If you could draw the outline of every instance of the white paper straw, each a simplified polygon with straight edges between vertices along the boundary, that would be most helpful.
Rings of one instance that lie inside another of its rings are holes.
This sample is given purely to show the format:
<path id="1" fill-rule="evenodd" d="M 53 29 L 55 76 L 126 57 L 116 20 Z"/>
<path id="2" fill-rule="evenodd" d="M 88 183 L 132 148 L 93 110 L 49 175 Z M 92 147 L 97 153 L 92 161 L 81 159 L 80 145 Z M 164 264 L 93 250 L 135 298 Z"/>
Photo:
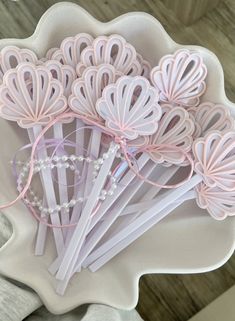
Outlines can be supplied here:
<path id="1" fill-rule="evenodd" d="M 118 243 L 119 237 L 116 237 L 116 235 L 112 235 L 111 237 L 91 253 L 86 259 L 83 263 L 82 266 L 85 268 L 102 256 Z M 176 207 L 181 205 L 184 202 L 188 200 L 195 199 L 195 192 L 196 191 L 192 190 L 183 195 L 180 199 L 178 199 L 175 201 L 168 207 L 160 213 L 158 214 L 161 218 L 162 213 L 171 213 L 168 211 L 172 208 L 175 209 Z M 141 210 L 145 211 L 150 209 L 150 208 L 156 204 L 156 200 L 154 199 L 152 200 L 143 202 L 141 206 Z M 158 197 L 158 201 L 162 199 L 165 195 L 162 195 Z M 138 204 L 134 204 L 133 209 L 134 210 L 137 205 Z M 155 217 L 152 221 L 156 222 L 155 221 Z M 132 211 L 131 207 L 129 207 L 131 210 Z"/>
<path id="2" fill-rule="evenodd" d="M 118 198 L 132 182 L 133 180 L 136 176 L 134 172 L 130 170 L 125 175 L 119 182 L 114 194 L 113 195 L 106 198 L 102 203 L 99 209 L 93 218 L 90 218 L 89 227 L 88 233 L 92 232 L 93 227 L 97 225 L 102 218 Z M 65 251 L 62 251 L 58 258 L 52 263 L 48 270 L 53 275 L 56 273 L 63 259 L 63 258 Z M 148 154 L 144 153 L 140 157 L 137 161 L 137 167 L 140 171 L 149 160 L 150 162 Z M 77 222 L 78 220 L 74 221 L 73 222 L 71 218 L 71 223 Z M 72 231 L 74 231 L 74 228 L 71 228 Z M 66 246 L 68 243 L 66 239 L 66 241 Z M 69 242 L 71 238 L 70 236 L 69 240 Z M 72 233 L 69 235 L 72 236 Z"/>
<path id="3" fill-rule="evenodd" d="M 119 215 L 122 216 L 122 217 L 127 215 L 128 216 L 132 214 L 141 213 L 147 210 L 156 204 L 156 200 L 155 198 L 147 201 L 143 201 L 131 204 L 125 207 L 125 208 L 121 214 Z M 190 191 L 183 195 L 180 199 L 179 201 L 177 200 L 176 202 L 187 201 L 185 200 L 192 199 L 192 195 L 195 195 L 194 191 Z M 164 197 L 164 194 L 160 196 Z"/>
<path id="4" fill-rule="evenodd" d="M 156 165 L 155 163 L 155 171 L 154 175 L 156 182 L 157 182 L 161 185 L 166 185 L 164 184 L 168 183 L 169 179 L 174 176 L 174 175 L 178 169 L 178 167 L 174 166 L 172 166 L 165 171 L 165 168 L 159 165 L 160 164 Z M 136 210 L 136 214 L 128 216 L 113 230 L 112 235 L 114 235 L 118 232 L 122 230 L 125 226 L 130 224 L 133 221 L 141 214 L 142 210 Z M 161 187 L 153 186 L 151 186 L 149 190 L 145 191 L 144 192 L 142 197 L 141 197 L 140 201 L 148 201 L 157 196 L 161 189 Z M 136 193 L 140 191 L 143 186 L 142 184 L 139 189 Z"/>
<path id="5" fill-rule="evenodd" d="M 39 222 L 38 227 L 36 239 L 35 246 L 35 255 L 38 256 L 43 255 L 44 253 L 46 241 L 47 233 L 48 228 L 46 224 L 44 224 L 41 222 Z M 41 213 L 40 216 L 45 222 L 48 222 L 48 215 Z M 44 196 L 42 204 L 44 208 L 45 206 L 46 208 L 47 204 Z"/>
<path id="6" fill-rule="evenodd" d="M 67 176 L 66 169 L 63 167 L 57 169 L 58 182 L 59 196 L 60 204 L 68 203 L 68 191 Z M 63 132 L 62 123 L 57 123 L 53 126 L 54 134 L 54 138 L 62 141 L 64 139 Z M 62 225 L 68 225 L 70 221 L 69 214 L 69 213 L 65 211 L 67 210 L 63 208 L 61 210 L 61 221 Z M 58 157 L 63 156 L 63 154 L 57 148 L 56 154 Z M 62 229 L 64 237 L 65 239 L 66 237 L 67 231 L 66 227 Z"/>
<path id="7" fill-rule="evenodd" d="M 80 244 L 82 244 L 85 238 L 83 233 L 85 229 L 86 231 L 88 226 L 90 216 L 92 212 L 97 204 L 98 198 L 107 178 L 107 176 L 110 170 L 114 160 L 119 147 L 116 143 L 112 142 L 109 149 L 107 153 L 108 153 L 109 157 L 105 159 L 101 167 L 93 186 L 90 194 L 83 209 L 78 223 L 71 239 L 65 253 L 61 264 L 56 276 L 58 279 L 63 280 L 66 274 L 72 260 Z"/>
<path id="8" fill-rule="evenodd" d="M 74 199 L 78 199 L 79 197 L 83 197 L 84 193 L 84 189 L 85 187 L 83 183 L 85 180 L 84 175 L 85 177 L 85 173 L 84 168 L 85 167 L 84 163 L 80 162 L 76 165 L 76 167 L 77 171 L 75 172 L 74 181 L 74 190 L 73 197 Z M 84 156 L 84 138 L 85 130 L 80 128 L 84 127 L 84 125 L 83 121 L 77 118 L 76 121 L 76 135 L 75 139 L 76 143 L 75 152 L 76 156 Z M 76 204 L 73 209 L 72 212 L 70 220 L 70 224 L 74 224 L 74 223 L 78 222 L 82 207 L 82 203 L 76 203 Z M 74 231 L 75 227 L 70 227 L 67 232 L 67 234 L 65 242 L 65 246 L 67 246 L 68 245 Z M 77 184 L 81 180 L 82 184 Z"/>
<path id="9" fill-rule="evenodd" d="M 43 182 L 44 194 L 47 201 L 47 203 L 48 207 L 55 208 L 57 204 L 54 188 L 52 176 L 51 169 L 47 168 L 41 171 L 41 175 Z M 60 228 L 53 228 L 53 231 L 54 237 L 57 253 L 60 253 L 61 249 L 63 249 L 64 245 L 64 241 L 62 231 Z M 54 212 L 50 217 L 52 225 L 57 225 L 57 226 L 61 225 L 60 218 L 58 212 Z M 32 128 L 32 135 L 34 135 L 34 140 L 36 139 L 41 132 L 43 128 L 39 125 L 37 125 Z M 41 148 L 38 149 L 37 154 L 40 159 L 46 159 L 47 155 L 47 150 L 40 145 Z"/>
<path id="10" fill-rule="evenodd" d="M 97 271 L 99 269 L 110 260 L 124 249 L 141 236 L 147 231 L 164 218 L 170 213 L 177 207 L 181 205 L 182 202 L 183 204 L 183 200 L 179 202 L 175 202 L 169 205 L 164 209 L 160 212 L 147 221 L 141 226 L 135 230 L 125 238 L 123 238 L 120 242 L 115 244 L 109 251 L 105 252 L 105 254 L 97 259 L 95 262 L 90 265 L 89 264 L 89 269 L 93 272 Z"/>
<path id="11" fill-rule="evenodd" d="M 136 176 L 136 174 L 131 170 L 129 170 L 125 175 L 119 182 L 114 194 L 110 196 L 104 200 L 96 214 L 92 219 L 90 224 L 89 231 L 91 231 L 98 221 L 100 221 L 104 215 L 110 208 L 119 197 L 131 183 Z M 137 161 L 137 167 L 139 171 L 144 167 L 149 160 L 149 156 L 147 153 L 143 153 Z"/>
<path id="12" fill-rule="evenodd" d="M 145 212 L 115 235 L 112 239 L 108 241 L 111 247 L 118 243 L 140 227 L 146 222 L 150 220 L 167 207 L 173 204 L 177 207 L 177 201 L 185 194 L 202 181 L 202 177 L 200 175 L 196 174 L 187 182 L 183 185 L 175 189 L 176 190 L 166 192 L 164 197 L 160 196 L 157 196 L 155 205 Z"/>
<path id="13" fill-rule="evenodd" d="M 94 228 L 94 232 L 91 236 L 89 235 L 87 240 L 79 255 L 76 265 L 75 269 L 80 268 L 80 266 L 86 258 L 110 227 L 116 220 L 125 207 L 136 192 L 143 183 L 144 185 L 144 181 L 136 178 L 132 185 L 128 187 L 122 195 L 114 204 L 114 208 L 108 213 L 107 217 L 99 226 Z M 149 161 L 140 173 L 144 176 L 149 176 L 155 167 L 155 163 Z"/>

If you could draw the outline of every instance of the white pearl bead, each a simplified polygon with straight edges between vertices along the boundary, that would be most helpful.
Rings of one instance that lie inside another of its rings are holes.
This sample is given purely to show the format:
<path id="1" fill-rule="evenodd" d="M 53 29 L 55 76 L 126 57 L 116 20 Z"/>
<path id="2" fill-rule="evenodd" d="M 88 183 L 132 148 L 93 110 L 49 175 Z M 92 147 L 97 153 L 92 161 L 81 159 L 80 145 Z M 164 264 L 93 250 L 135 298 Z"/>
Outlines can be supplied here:
<path id="1" fill-rule="evenodd" d="M 104 195 L 108 194 L 107 193 L 105 189 L 104 189 L 100 192 Z"/>
<path id="2" fill-rule="evenodd" d="M 88 157 L 87 156 L 86 161 L 89 163 L 93 162 L 92 161 L 92 159 Z"/>
<path id="3" fill-rule="evenodd" d="M 63 205 L 61 205 L 65 208 L 68 208 L 69 206 L 69 204 L 67 203 L 63 203 Z"/>
<path id="4" fill-rule="evenodd" d="M 103 159 L 108 159 L 109 156 L 108 153 L 104 153 L 103 155 Z"/>
<path id="5" fill-rule="evenodd" d="M 81 203 L 83 202 L 83 198 L 81 197 L 80 197 L 76 200 Z"/>
<path id="6" fill-rule="evenodd" d="M 85 159 L 81 156 L 78 156 L 77 160 L 78 158 L 78 161 L 83 161 Z"/>
<path id="7" fill-rule="evenodd" d="M 61 206 L 57 205 L 55 209 L 57 213 L 58 212 L 61 210 Z"/>
<path id="8" fill-rule="evenodd" d="M 76 204 L 76 200 L 72 199 L 70 202 L 70 205 L 73 206 Z"/>
<path id="9" fill-rule="evenodd" d="M 107 195 L 111 196 L 112 195 L 115 193 L 111 190 L 110 189 L 107 193 Z"/>
<path id="10" fill-rule="evenodd" d="M 51 208 L 49 208 L 48 211 L 49 214 L 51 214 L 55 211 Z"/>
<path id="11" fill-rule="evenodd" d="M 75 155 L 71 155 L 70 158 L 71 161 L 75 161 L 76 160 L 76 156 Z"/>
<path id="12" fill-rule="evenodd" d="M 67 161 L 68 159 L 69 158 L 65 155 L 63 156 L 62 157 L 62 161 Z"/>
<path id="13" fill-rule="evenodd" d="M 94 168 L 94 169 L 99 170 L 100 166 L 99 165 L 95 165 Z"/>
<path id="14" fill-rule="evenodd" d="M 70 165 L 70 168 L 73 172 L 75 169 L 76 168 L 72 165 Z"/>

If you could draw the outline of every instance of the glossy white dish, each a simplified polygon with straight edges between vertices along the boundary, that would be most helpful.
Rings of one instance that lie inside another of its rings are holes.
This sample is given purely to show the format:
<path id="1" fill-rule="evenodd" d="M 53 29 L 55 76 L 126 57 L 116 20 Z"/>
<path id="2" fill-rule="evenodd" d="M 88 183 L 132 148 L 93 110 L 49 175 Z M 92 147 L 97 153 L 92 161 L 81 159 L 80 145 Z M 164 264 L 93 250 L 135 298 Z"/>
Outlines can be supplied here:
<path id="1" fill-rule="evenodd" d="M 39 295 L 46 306 L 52 313 L 59 314 L 64 313 L 82 304 L 94 302 L 106 304 L 120 309 L 132 309 L 138 301 L 138 284 L 140 276 L 147 273 L 198 273 L 212 270 L 224 264 L 233 253 L 235 241 L 235 221 L 231 218 L 221 222 L 214 221 L 206 212 L 199 209 L 194 202 L 187 202 L 166 219 L 143 236 L 94 274 L 86 270 L 74 277 L 64 296 L 60 296 L 55 293 L 55 279 L 48 273 L 47 268 L 55 257 L 55 250 L 53 246 L 49 245 L 45 255 L 41 257 L 34 257 L 34 246 L 35 234 L 37 225 L 24 206 L 20 203 L 4 212 L 13 225 L 13 235 L 0 251 L 0 273 L 23 283 L 34 289 Z M 143 13 L 129 13 L 107 23 L 102 23 L 96 20 L 80 7 L 74 4 L 61 2 L 51 7 L 43 16 L 39 22 L 34 34 L 26 39 L 5 39 L 0 41 L 0 48 L 10 44 L 33 49 L 41 58 L 50 47 L 58 46 L 65 37 L 74 35 L 80 32 L 88 32 L 94 36 L 117 33 L 123 36 L 154 66 L 164 54 L 172 53 L 183 46 L 176 43 L 169 37 L 159 22 L 150 15 Z M 1 204 L 14 198 L 14 180 L 9 178 L 10 172 L 9 161 L 16 149 L 23 145 L 26 141 L 24 130 L 16 128 L 12 123 L 0 120 L 0 144 L 2 148 L 0 167 L 0 180 L 5 183 L 0 185 L 0 194 Z M 206 49 L 195 46 L 184 46 L 190 49 L 196 49 L 201 52 L 208 69 L 207 86 L 208 90 L 202 99 L 225 104 L 231 111 L 235 116 L 235 106 L 227 98 L 224 91 L 224 84 L 222 67 L 215 55 Z M 49 239 L 47 244 L 52 244 Z"/>

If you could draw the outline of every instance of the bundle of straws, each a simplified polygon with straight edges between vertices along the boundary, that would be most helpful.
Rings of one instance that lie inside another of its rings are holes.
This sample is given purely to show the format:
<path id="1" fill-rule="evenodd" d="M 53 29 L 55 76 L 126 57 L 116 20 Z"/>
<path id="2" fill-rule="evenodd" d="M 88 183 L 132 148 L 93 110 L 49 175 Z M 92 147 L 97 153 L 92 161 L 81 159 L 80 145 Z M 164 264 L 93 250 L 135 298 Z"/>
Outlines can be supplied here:
<path id="1" fill-rule="evenodd" d="M 12 206 L 20 198 L 38 222 L 35 250 L 35 255 L 44 255 L 48 232 L 52 230 L 57 256 L 48 269 L 58 281 L 56 291 L 63 295 L 72 276 L 84 268 L 96 271 L 184 202 L 190 199 L 195 199 L 199 207 L 207 210 L 214 219 L 220 220 L 235 214 L 235 137 L 234 120 L 226 107 L 215 102 L 202 101 L 206 86 L 207 69 L 200 52 L 182 49 L 161 58 L 158 65 L 153 67 L 121 35 L 100 36 L 94 39 L 90 34 L 82 33 L 63 40 L 59 48 L 51 48 L 41 60 L 31 50 L 12 46 L 5 47 L 0 53 L 0 117 L 14 122 L 28 131 L 29 143 L 18 150 L 11 162 L 19 195 L 15 201 L 0 207 Z M 23 151 L 27 151 L 27 157 L 19 159 Z"/>

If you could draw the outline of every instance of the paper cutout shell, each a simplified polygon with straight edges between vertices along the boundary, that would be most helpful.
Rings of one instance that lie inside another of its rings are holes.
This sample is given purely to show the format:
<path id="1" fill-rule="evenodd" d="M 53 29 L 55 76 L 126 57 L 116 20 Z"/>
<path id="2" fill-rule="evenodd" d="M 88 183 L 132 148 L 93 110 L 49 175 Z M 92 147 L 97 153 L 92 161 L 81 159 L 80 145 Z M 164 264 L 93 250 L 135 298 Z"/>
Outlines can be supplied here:
<path id="1" fill-rule="evenodd" d="M 21 49 L 15 46 L 6 46 L 1 50 L 0 55 L 0 84 L 2 83 L 3 77 L 6 72 L 11 69 L 16 68 L 17 65 L 22 62 L 31 62 L 35 64 L 37 63 L 38 59 L 36 55 L 33 51 L 30 50 L 25 48 Z"/>
<path id="2" fill-rule="evenodd" d="M 203 177 L 204 183 L 209 187 L 217 187 L 229 191 L 235 190 L 235 131 L 231 131 L 226 133 L 221 133 L 217 131 L 208 133 L 204 138 L 198 138 L 194 143 L 192 149 L 195 160 L 195 172 Z"/>
<path id="3" fill-rule="evenodd" d="M 155 88 L 151 86 L 146 78 L 139 76 L 136 77 L 124 76 L 120 78 L 115 84 L 107 86 L 103 91 L 102 98 L 97 101 L 96 107 L 97 111 L 105 121 L 105 125 L 118 136 L 131 140 L 135 139 L 139 136 L 152 134 L 158 129 L 158 122 L 161 116 L 161 109 L 158 103 L 158 94 Z"/>
<path id="4" fill-rule="evenodd" d="M 225 132 L 234 129 L 234 125 L 235 123 L 233 118 L 230 113 L 229 109 L 224 106 L 220 104 L 215 104 L 211 102 L 204 102 L 198 106 L 189 109 L 189 112 L 194 115 L 195 121 L 200 127 L 201 131 L 201 132 L 194 133 L 194 137 L 196 138 L 200 136 L 204 136 L 211 131 L 216 130 L 221 132 Z"/>
<path id="5" fill-rule="evenodd" d="M 159 122 L 159 126 L 157 131 L 149 137 L 149 145 L 157 145 L 153 150 L 149 151 L 150 158 L 155 162 L 160 163 L 165 163 L 165 165 L 177 164 L 179 165 L 185 161 L 185 155 L 181 151 L 190 152 L 193 141 L 192 135 L 194 131 L 194 125 L 188 113 L 184 108 L 180 107 L 174 107 L 173 109 L 171 105 L 162 105 L 163 115 Z M 176 146 L 181 150 L 176 150 L 170 146 Z"/>
<path id="6" fill-rule="evenodd" d="M 152 69 L 150 76 L 152 83 L 159 91 L 160 102 L 165 103 L 169 103 L 186 107 L 191 107 L 199 104 L 199 98 L 205 91 L 206 87 L 205 80 L 207 73 L 207 69 L 203 62 L 201 55 L 196 52 L 191 52 L 185 49 L 177 50 L 173 55 L 166 55 L 160 60 L 159 65 Z"/>
<path id="7" fill-rule="evenodd" d="M 72 110 L 77 113 L 81 115 L 85 116 L 89 119 L 94 120 L 100 123 L 104 122 L 102 118 L 98 113 L 96 109 L 96 102 L 102 95 L 103 90 L 106 86 L 115 82 L 119 75 L 116 73 L 115 68 L 111 65 L 107 64 L 103 64 L 97 67 L 95 66 L 88 67 L 84 72 L 81 78 L 77 79 L 74 83 L 72 87 L 72 93 L 69 99 L 69 105 Z"/>
<path id="8" fill-rule="evenodd" d="M 54 79 L 58 79 L 61 83 L 64 89 L 64 94 L 68 99 L 68 95 L 69 97 L 71 93 L 71 88 L 73 83 L 77 76 L 74 70 L 71 66 L 67 65 L 63 65 L 59 62 L 54 60 L 49 60 L 44 64 L 49 70 L 51 72 L 52 76 Z"/>
<path id="9" fill-rule="evenodd" d="M 113 65 L 115 69 L 125 75 L 136 75 L 141 74 L 142 68 L 137 58 L 136 50 L 131 44 L 127 43 L 125 39 L 119 35 L 112 35 L 108 37 L 104 36 L 99 36 L 93 41 L 92 45 L 85 48 L 81 55 L 81 61 L 78 65 L 76 69 L 78 76 L 81 76 L 86 67 L 93 66 L 97 66 L 104 63 Z"/>
<path id="10" fill-rule="evenodd" d="M 207 210 L 212 217 L 217 220 L 222 220 L 229 216 L 235 216 L 235 191 L 226 191 L 218 187 L 209 187 L 203 183 L 201 183 L 195 188 L 196 194 L 196 201 L 199 207 Z"/>
<path id="11" fill-rule="evenodd" d="M 59 49 L 56 50 L 52 49 L 47 52 L 47 57 L 48 57 L 53 60 L 57 60 L 61 63 L 63 64 L 72 66 L 75 69 L 78 63 L 80 62 L 81 56 L 82 51 L 88 46 L 90 46 L 93 42 L 93 38 L 91 35 L 84 33 L 80 33 L 73 37 L 68 37 L 63 40 L 61 44 Z"/>
<path id="12" fill-rule="evenodd" d="M 67 101 L 63 93 L 63 88 L 61 84 L 58 80 L 52 78 L 51 72 L 44 66 L 35 66 L 30 63 L 22 63 L 15 69 L 10 70 L 4 75 L 3 84 L 0 88 L 0 116 L 5 119 L 17 122 L 20 127 L 29 128 L 37 124 L 44 125 L 51 121 L 55 116 L 63 112 L 67 106 Z"/>

